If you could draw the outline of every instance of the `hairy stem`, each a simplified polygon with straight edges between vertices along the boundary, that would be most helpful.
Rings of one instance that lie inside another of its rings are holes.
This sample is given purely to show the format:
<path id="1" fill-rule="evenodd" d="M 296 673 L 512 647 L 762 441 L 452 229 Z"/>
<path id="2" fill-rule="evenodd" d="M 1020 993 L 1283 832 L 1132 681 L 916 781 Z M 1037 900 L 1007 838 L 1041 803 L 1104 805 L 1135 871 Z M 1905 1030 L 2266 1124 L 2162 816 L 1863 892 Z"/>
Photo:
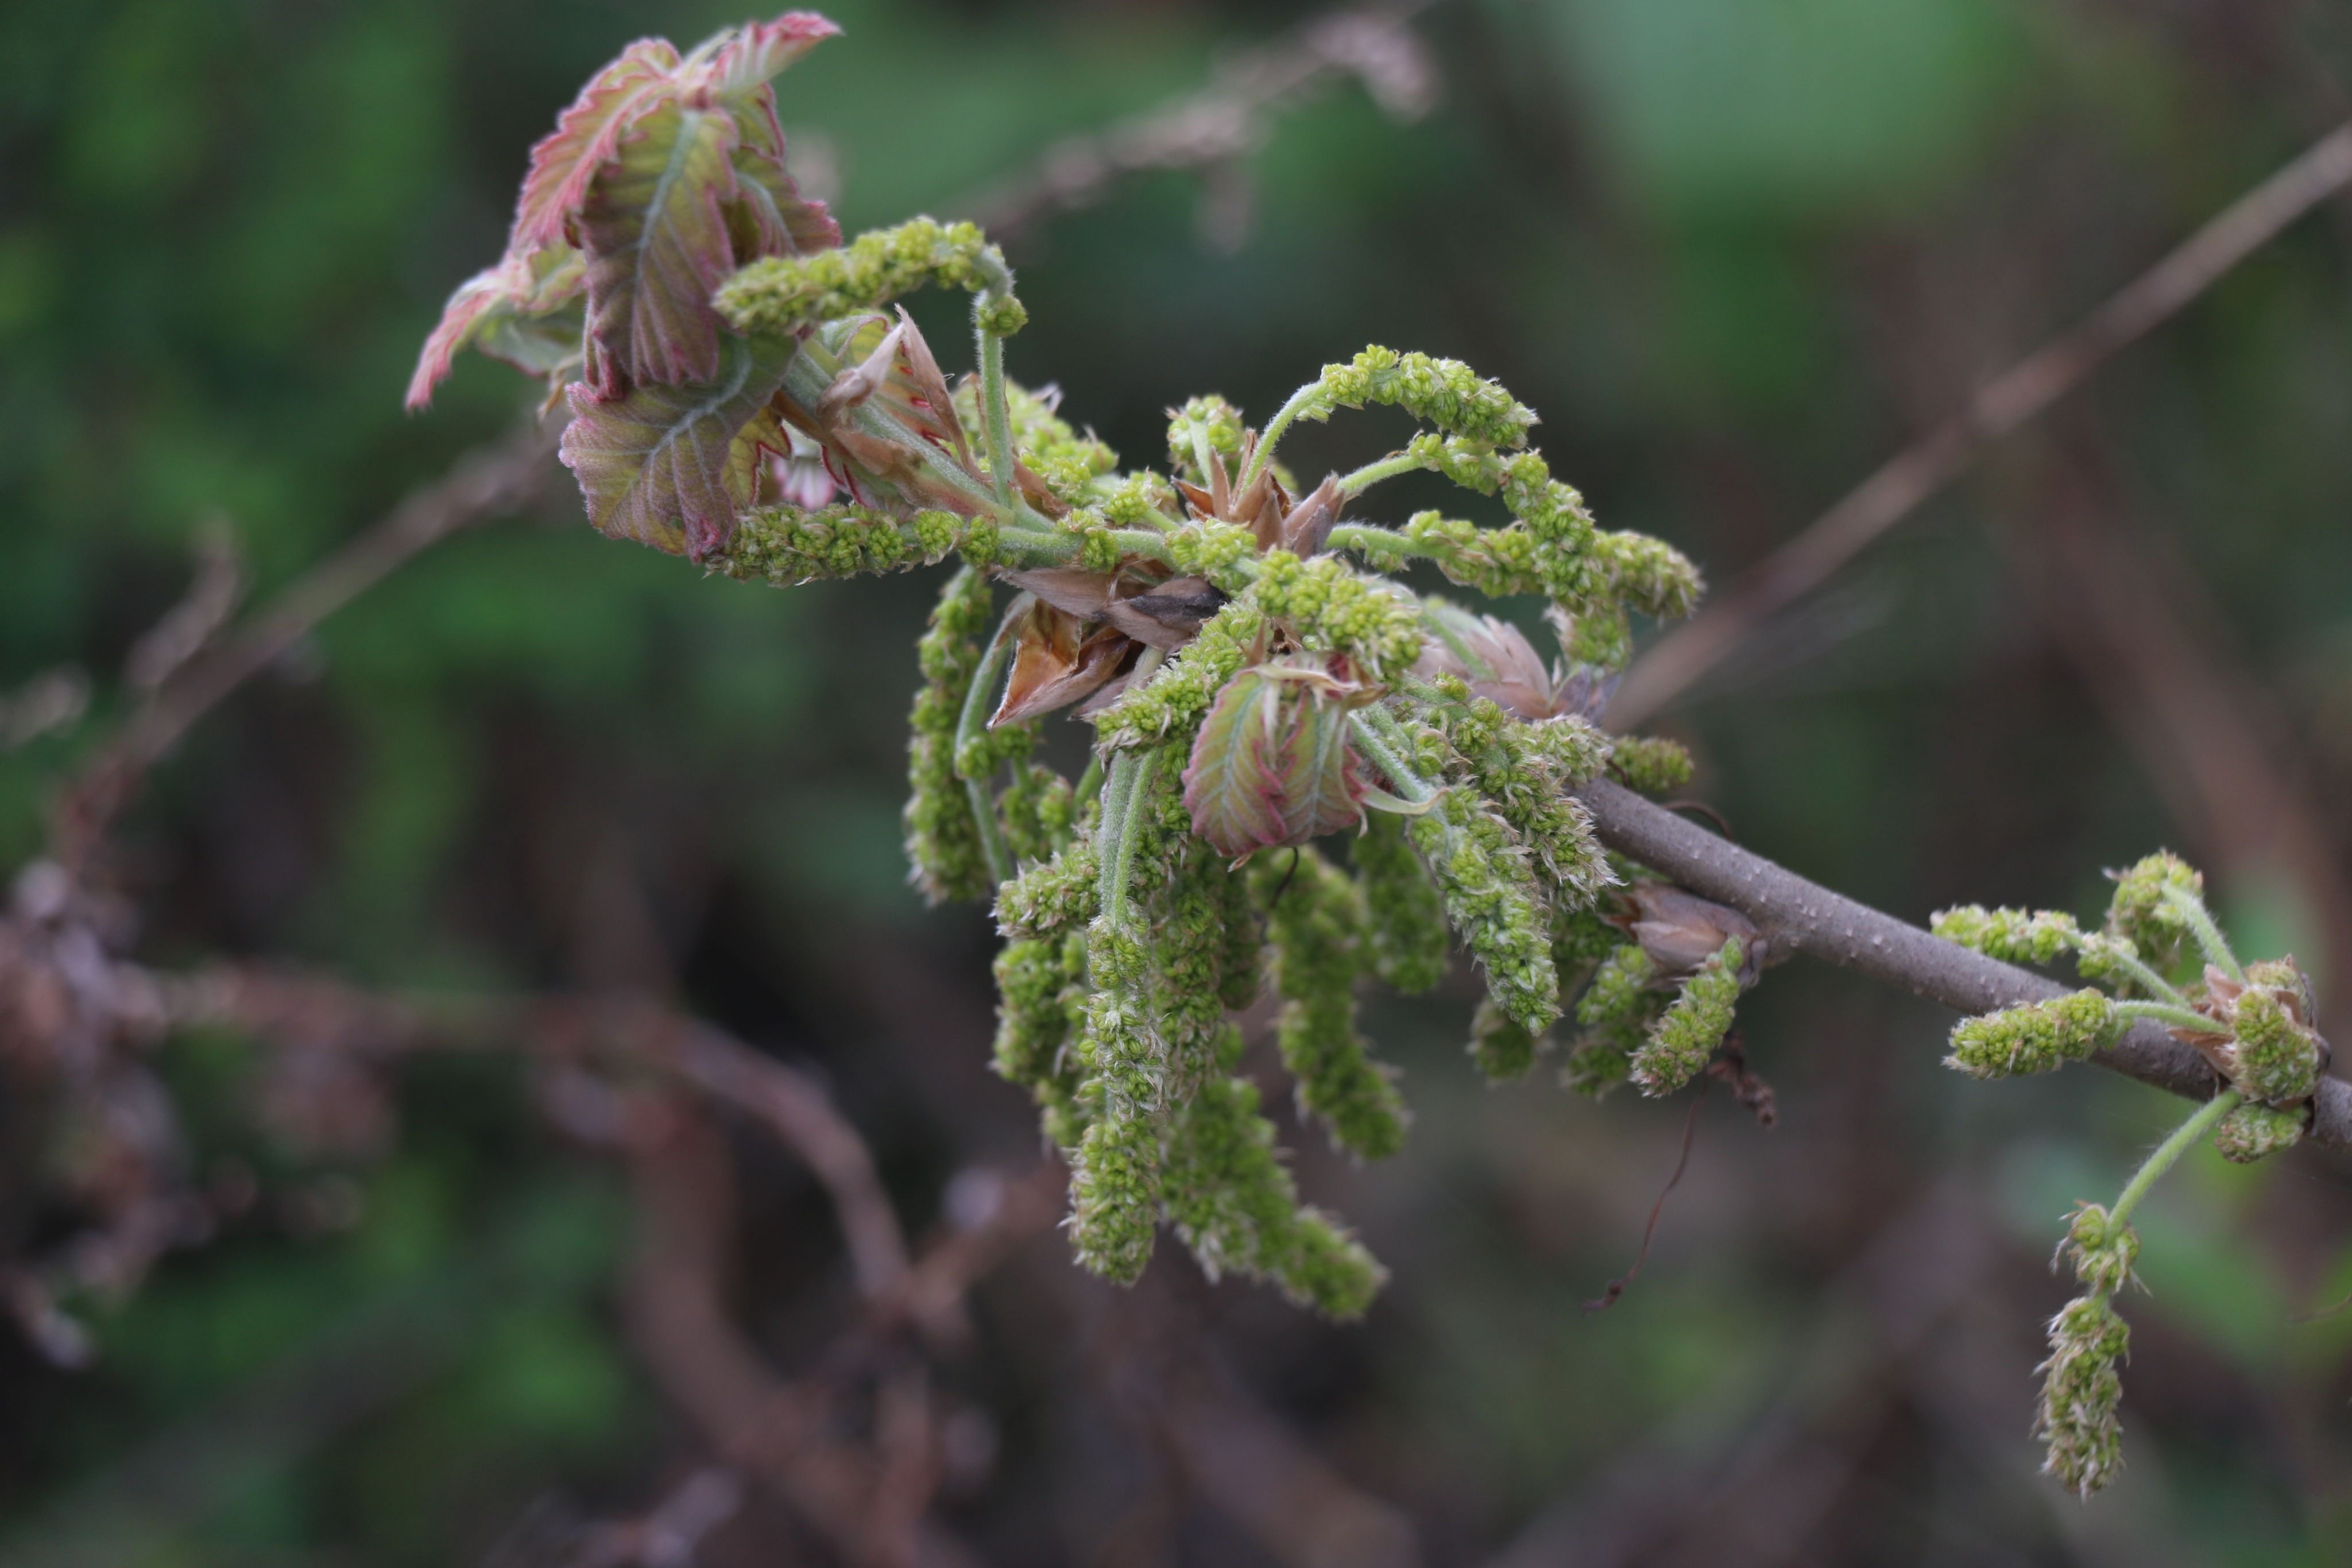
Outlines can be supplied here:
<path id="1" fill-rule="evenodd" d="M 1244 488 L 1270 464 L 1276 446 L 1288 427 L 1313 401 L 1321 389 L 1319 381 L 1300 387 L 1290 396 L 1269 421 L 1262 433 L 1250 460 L 1235 482 L 1237 488 Z"/>
<path id="2" fill-rule="evenodd" d="M 954 763 L 957 774 L 964 779 L 992 878 L 1000 885 L 1012 877 L 1014 869 L 986 775 L 964 772 L 966 749 L 979 742 L 986 730 L 992 695 L 1010 660 L 1014 644 L 1013 628 L 1031 605 L 1032 597 L 1024 593 L 1014 599 L 975 671 L 959 716 Z"/>
<path id="3" fill-rule="evenodd" d="M 2109 1225 L 2119 1228 L 2154 1184 L 2195 1142 L 2242 1101 L 2242 1095 L 2232 1088 L 2217 1094 L 2191 1114 L 2147 1156 L 2110 1210 Z"/>
<path id="4" fill-rule="evenodd" d="M 2208 962 L 2239 983 L 2245 983 L 2245 972 L 2201 899 L 2177 888 L 2168 887 L 2163 890 L 2167 902 L 2183 916 L 2203 952 Z"/>
<path id="5" fill-rule="evenodd" d="M 1415 455 L 1398 453 L 1366 465 L 1342 476 L 1338 483 L 1344 496 L 1352 497 L 1384 479 L 1422 469 L 1427 465 Z"/>
<path id="6" fill-rule="evenodd" d="M 2140 960 L 2111 946 L 2100 952 L 2100 959 L 2123 974 L 2159 1000 L 2185 1009 L 2189 1007 L 2186 997 L 2154 969 Z"/>
<path id="7" fill-rule="evenodd" d="M 1606 779 L 1596 779 L 1578 789 L 1603 843 L 1708 898 L 1738 909 L 1760 925 L 1774 956 L 1800 951 L 1900 987 L 1927 999 L 1973 1015 L 2054 998 L 2072 988 L 2052 978 L 1958 946 L 1907 923 L 1829 891 Z M 2121 1038 L 2088 1059 L 2096 1064 L 2190 1099 L 2206 1100 L 2221 1086 L 2204 1058 L 2150 1019 L 2136 1019 Z M 2312 1140 L 2337 1148 L 2352 1150 L 2352 1082 L 2323 1077 L 2315 1096 Z"/>
<path id="8" fill-rule="evenodd" d="M 2218 1032 L 2219 1027 L 2215 1020 L 2183 1006 L 2156 1000 L 2126 1000 L 2116 1003 L 2116 1012 L 2126 1018 L 2137 1019 L 2144 1019 L 2175 1028 L 2185 1029 L 2199 1032 Z"/>

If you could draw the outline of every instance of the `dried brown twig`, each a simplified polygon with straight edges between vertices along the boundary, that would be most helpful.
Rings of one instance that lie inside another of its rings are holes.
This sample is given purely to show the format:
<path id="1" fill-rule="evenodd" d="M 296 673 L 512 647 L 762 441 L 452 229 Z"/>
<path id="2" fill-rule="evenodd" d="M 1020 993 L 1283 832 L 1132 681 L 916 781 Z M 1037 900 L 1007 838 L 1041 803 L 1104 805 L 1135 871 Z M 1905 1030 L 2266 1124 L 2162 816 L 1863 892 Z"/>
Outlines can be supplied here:
<path id="1" fill-rule="evenodd" d="M 971 214 L 998 240 L 1015 236 L 1052 213 L 1087 207 L 1121 178 L 1147 172 L 1191 170 L 1207 177 L 1202 214 L 1204 235 L 1214 246 L 1232 248 L 1247 226 L 1248 188 L 1240 169 L 1267 141 L 1274 119 L 1339 77 L 1358 78 L 1384 111 L 1407 121 L 1424 114 L 1435 97 L 1434 71 L 1406 24 L 1436 0 L 1397 1 L 1317 16 L 1272 43 L 1239 55 L 1219 67 L 1211 84 L 1192 96 L 1109 127 L 1072 136 L 1049 146 L 1032 169 L 951 205 Z"/>
<path id="2" fill-rule="evenodd" d="M 2077 325 L 1981 386 L 1960 410 L 1890 459 L 1823 515 L 1742 575 L 1696 618 L 1657 641 L 1630 670 L 1608 710 L 1612 726 L 1631 728 L 1660 711 L 1738 648 L 1766 620 L 1815 588 L 1954 477 L 1987 442 L 2013 431 L 2074 389 L 2113 355 L 2169 318 L 2309 210 L 2352 182 L 2352 124 L 2335 130 L 2235 202 Z"/>
<path id="3" fill-rule="evenodd" d="M 221 572 L 199 572 L 199 591 L 142 643 L 133 660 L 145 696 L 110 745 L 63 791 L 52 833 L 52 855 L 70 870 L 79 871 L 150 767 L 172 749 L 194 724 L 244 683 L 288 653 L 328 617 L 425 549 L 455 533 L 529 503 L 547 483 L 553 465 L 554 431 L 536 420 L 509 438 L 467 453 L 437 481 L 413 493 L 384 517 L 314 567 L 246 623 L 220 637 L 226 610 L 215 608 Z"/>

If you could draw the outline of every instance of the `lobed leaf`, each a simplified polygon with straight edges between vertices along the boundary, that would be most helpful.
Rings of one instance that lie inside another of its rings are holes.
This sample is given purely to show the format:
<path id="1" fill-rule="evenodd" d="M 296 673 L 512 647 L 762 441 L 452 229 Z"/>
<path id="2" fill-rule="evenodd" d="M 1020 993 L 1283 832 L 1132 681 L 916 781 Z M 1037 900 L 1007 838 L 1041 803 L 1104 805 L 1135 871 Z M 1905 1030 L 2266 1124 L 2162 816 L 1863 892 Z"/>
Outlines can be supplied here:
<path id="1" fill-rule="evenodd" d="M 718 374 L 709 381 L 680 385 L 642 384 L 619 400 L 602 400 L 589 386 L 575 383 L 567 392 L 574 417 L 562 436 L 559 454 L 581 484 L 590 519 L 603 533 L 699 559 L 725 547 L 732 533 L 735 515 L 747 497 L 763 437 L 749 427 L 782 383 L 797 345 L 790 339 L 730 337 L 717 346 Z"/>
<path id="2" fill-rule="evenodd" d="M 512 229 L 510 252 L 564 240 L 569 221 L 583 202 L 598 172 L 618 153 L 620 142 L 634 120 L 654 104 L 674 99 L 678 88 L 672 73 L 681 61 L 676 48 L 666 39 L 649 38 L 634 42 L 588 82 L 575 101 L 560 115 L 556 130 L 533 146 Z"/>
<path id="3" fill-rule="evenodd" d="M 509 253 L 499 265 L 463 282 L 446 302 L 442 318 L 425 341 L 404 397 L 404 406 L 413 411 L 425 406 L 460 350 L 471 346 L 534 374 L 550 374 L 563 368 L 581 352 L 581 313 L 576 304 L 584 281 L 584 259 L 568 245 L 554 245 L 529 253 Z"/>
<path id="4" fill-rule="evenodd" d="M 709 298 L 734 268 L 733 248 L 723 209 L 739 193 L 732 158 L 739 134 L 734 118 L 721 110 L 688 109 L 667 102 L 640 118 L 616 159 L 596 173 L 581 209 L 578 226 L 588 256 L 589 380 L 603 398 L 619 396 L 634 383 L 705 382 L 716 374 L 720 328 Z"/>

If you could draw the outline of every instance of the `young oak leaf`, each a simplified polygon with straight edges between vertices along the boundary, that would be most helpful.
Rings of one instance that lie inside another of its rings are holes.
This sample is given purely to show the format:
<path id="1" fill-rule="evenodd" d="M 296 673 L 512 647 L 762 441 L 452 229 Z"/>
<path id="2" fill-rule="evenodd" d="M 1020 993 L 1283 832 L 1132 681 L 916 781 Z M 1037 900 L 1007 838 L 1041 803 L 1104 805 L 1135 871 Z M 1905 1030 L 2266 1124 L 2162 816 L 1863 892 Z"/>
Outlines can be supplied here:
<path id="1" fill-rule="evenodd" d="M 838 26 L 814 12 L 789 12 L 769 22 L 752 22 L 721 32 L 701 45 L 677 68 L 677 74 L 685 91 L 699 99 L 727 104 L 751 98 L 771 79 L 825 38 L 840 34 Z"/>
<path id="2" fill-rule="evenodd" d="M 634 120 L 652 105 L 675 98 L 679 88 L 673 74 L 681 60 L 674 46 L 665 39 L 650 38 L 634 42 L 593 77 L 559 118 L 557 129 L 532 147 L 511 234 L 510 252 L 563 240 L 569 220 L 580 206 L 599 170 L 618 154 L 619 143 Z"/>
<path id="3" fill-rule="evenodd" d="M 1197 734 L 1183 777 L 1184 801 L 1196 831 L 1223 854 L 1236 859 L 1286 841 L 1288 831 L 1281 807 L 1284 786 L 1278 727 L 1282 720 L 1283 686 L 1257 667 L 1238 672 L 1219 692 Z"/>
<path id="4" fill-rule="evenodd" d="M 1281 793 L 1279 805 L 1286 829 L 1284 842 L 1296 843 L 1362 822 L 1365 783 L 1360 763 L 1349 742 L 1348 713 L 1359 691 L 1348 683 L 1335 682 L 1323 671 L 1319 659 L 1312 667 L 1293 672 L 1277 664 L 1276 678 L 1287 678 L 1297 688 L 1288 701 L 1281 758 Z"/>
<path id="5" fill-rule="evenodd" d="M 447 374 L 456 353 L 469 346 L 533 374 L 552 374 L 581 355 L 582 313 L 577 303 L 584 283 L 584 258 L 569 246 L 558 244 L 529 253 L 509 253 L 499 265 L 467 280 L 449 298 L 441 319 L 426 340 L 406 392 L 404 404 L 413 412 L 429 402 L 435 386 Z"/>
<path id="6" fill-rule="evenodd" d="M 602 397 L 618 396 L 635 382 L 701 382 L 714 376 L 720 331 L 709 298 L 736 265 L 723 209 L 739 193 L 732 158 L 739 132 L 733 118 L 722 110 L 688 109 L 668 102 L 640 118 L 616 159 L 596 173 L 579 214 L 579 230 L 588 256 L 589 381 Z"/>
<path id="7" fill-rule="evenodd" d="M 640 384 L 620 400 L 605 401 L 577 382 L 567 392 L 574 417 L 561 440 L 560 456 L 579 480 L 591 521 L 604 533 L 700 560 L 726 545 L 740 505 L 747 497 L 762 440 L 749 427 L 779 387 L 798 345 L 792 339 L 744 339 L 730 335 L 717 347 L 718 373 L 709 381 L 680 385 Z"/>

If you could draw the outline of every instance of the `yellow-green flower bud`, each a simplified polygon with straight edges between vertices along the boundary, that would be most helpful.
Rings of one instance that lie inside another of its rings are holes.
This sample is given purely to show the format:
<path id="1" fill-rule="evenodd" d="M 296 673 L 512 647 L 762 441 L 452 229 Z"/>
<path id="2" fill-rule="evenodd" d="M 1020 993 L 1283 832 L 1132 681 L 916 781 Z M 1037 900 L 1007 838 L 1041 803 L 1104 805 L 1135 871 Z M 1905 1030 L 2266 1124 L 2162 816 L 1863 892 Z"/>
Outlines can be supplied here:
<path id="1" fill-rule="evenodd" d="M 2311 1116 L 2310 1106 L 2302 1104 L 2276 1107 L 2248 1102 L 2231 1112 L 2215 1130 L 2214 1145 L 2223 1157 L 2234 1163 L 2249 1164 L 2290 1147 L 2303 1137 Z"/>
<path id="2" fill-rule="evenodd" d="M 2116 1224 L 2104 1206 L 2085 1203 L 2077 1206 L 2063 1249 L 2078 1281 L 2089 1291 L 2105 1295 L 2119 1291 L 2130 1279 L 2140 1245 L 2136 1232 L 2126 1224 Z"/>
<path id="3" fill-rule="evenodd" d="M 2116 1031 L 2118 1019 L 2112 1000 L 2098 991 L 2086 988 L 2061 998 L 1961 1020 L 1952 1031 L 1947 1065 L 1982 1079 L 2044 1072 L 2084 1058 L 2109 1042 Z"/>
<path id="4" fill-rule="evenodd" d="M 1740 988 L 1741 942 L 1733 936 L 1684 982 L 1677 996 L 1632 1058 L 1630 1077 L 1644 1095 L 1657 1096 L 1672 1092 L 1693 1080 L 1705 1067 L 1730 1029 Z"/>

